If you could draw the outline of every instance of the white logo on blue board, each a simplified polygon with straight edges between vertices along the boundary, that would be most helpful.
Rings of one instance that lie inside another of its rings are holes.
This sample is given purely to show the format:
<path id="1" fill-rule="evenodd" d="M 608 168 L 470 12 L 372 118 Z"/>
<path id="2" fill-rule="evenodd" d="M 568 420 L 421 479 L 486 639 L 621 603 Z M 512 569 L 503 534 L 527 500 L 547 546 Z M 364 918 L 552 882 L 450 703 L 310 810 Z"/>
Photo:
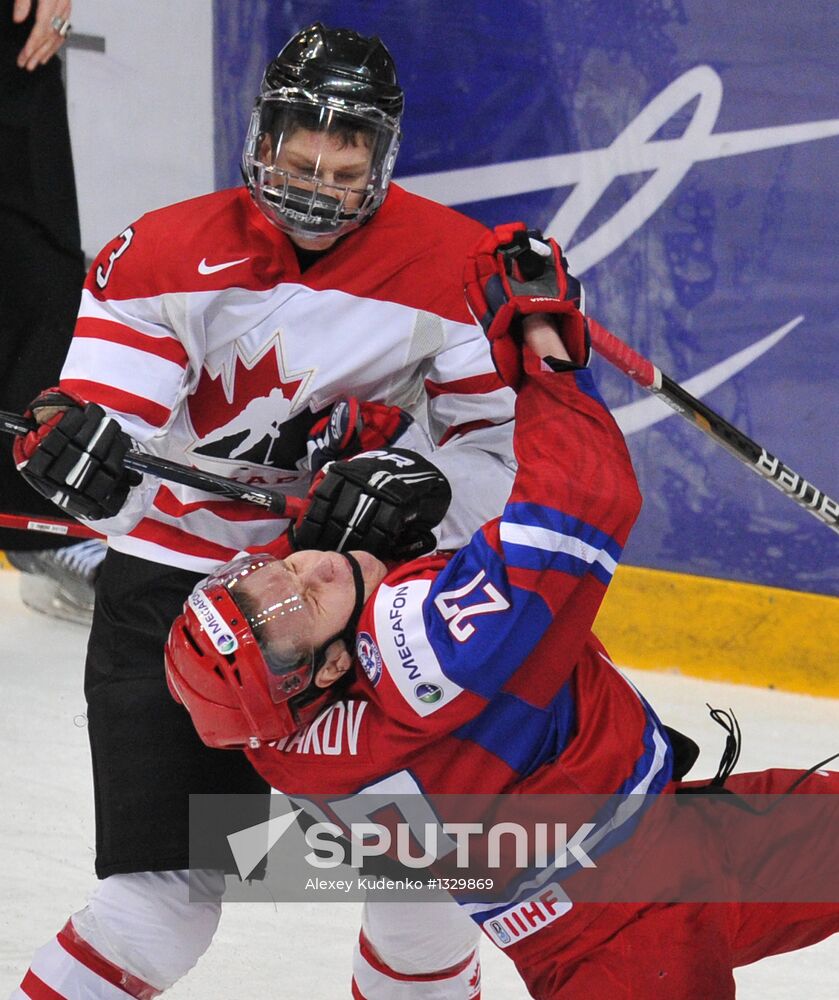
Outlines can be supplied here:
<path id="1" fill-rule="evenodd" d="M 359 662 L 365 674 L 373 686 L 376 686 L 380 679 L 382 671 L 382 658 L 378 646 L 370 634 L 366 632 L 362 632 L 357 635 L 356 642 L 356 649 Z"/>
<path id="2" fill-rule="evenodd" d="M 694 164 L 839 136 L 839 118 L 800 122 L 727 132 L 714 132 L 723 97 L 723 83 L 717 71 L 708 65 L 698 65 L 682 73 L 654 97 L 608 146 L 541 157 L 400 177 L 400 185 L 417 194 L 451 205 L 475 202 L 478 191 L 482 202 L 547 189 L 570 188 L 570 192 L 543 230 L 566 250 L 573 273 L 580 277 L 626 243 L 661 207 L 682 182 Z M 687 391 L 700 399 L 748 366 L 805 319 L 800 314 L 750 346 L 682 383 Z M 621 176 L 647 174 L 645 179 L 626 202 L 593 231 L 574 243 L 575 238 L 610 184 Z M 675 411 L 658 398 L 644 398 L 617 408 L 612 412 L 625 437 L 672 417 Z M 663 139 L 657 133 L 676 113 L 690 106 L 692 119 L 679 137 Z"/>
<path id="3" fill-rule="evenodd" d="M 698 65 L 682 73 L 653 98 L 608 146 L 520 160 L 400 177 L 400 185 L 419 195 L 451 205 L 504 198 L 540 190 L 568 187 L 572 189 L 543 231 L 567 250 L 573 273 L 579 277 L 620 247 L 658 211 L 696 163 L 829 138 L 839 134 L 839 119 L 820 120 L 728 132 L 713 132 L 723 99 L 723 83 L 718 73 L 710 65 Z M 610 185 L 619 176 L 640 174 L 648 175 L 631 197 L 604 223 L 576 243 L 571 242 Z M 678 112 L 690 105 L 693 117 L 679 137 L 662 139 L 657 133 Z"/>

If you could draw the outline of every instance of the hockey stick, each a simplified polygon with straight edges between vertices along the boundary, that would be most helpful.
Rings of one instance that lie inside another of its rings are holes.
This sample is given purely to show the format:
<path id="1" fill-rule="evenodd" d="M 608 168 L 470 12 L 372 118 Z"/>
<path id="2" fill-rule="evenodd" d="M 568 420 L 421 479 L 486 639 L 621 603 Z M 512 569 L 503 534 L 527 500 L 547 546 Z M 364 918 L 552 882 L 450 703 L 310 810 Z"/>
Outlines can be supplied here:
<path id="1" fill-rule="evenodd" d="M 295 518 L 306 510 L 306 500 L 286 495 L 273 489 L 243 484 L 230 479 L 186 466 L 142 452 L 132 452 L 126 454 L 123 460 L 125 468 L 143 474 L 148 474 L 163 480 L 177 483 L 210 493 L 259 505 L 281 517 Z M 16 435 L 26 434 L 37 427 L 34 422 L 16 414 L 0 411 L 0 431 Z"/>
<path id="2" fill-rule="evenodd" d="M 591 317 L 587 317 L 593 347 L 601 356 L 647 391 L 660 398 L 683 417 L 691 422 L 735 457 L 835 532 L 839 534 L 839 503 L 818 489 L 680 386 L 652 363 L 616 337 Z"/>
<path id="3" fill-rule="evenodd" d="M 19 530 L 35 531 L 70 537 L 87 538 L 105 538 L 106 536 L 79 522 L 29 515 L 16 515 L 0 513 L 0 528 L 8 528 Z"/>

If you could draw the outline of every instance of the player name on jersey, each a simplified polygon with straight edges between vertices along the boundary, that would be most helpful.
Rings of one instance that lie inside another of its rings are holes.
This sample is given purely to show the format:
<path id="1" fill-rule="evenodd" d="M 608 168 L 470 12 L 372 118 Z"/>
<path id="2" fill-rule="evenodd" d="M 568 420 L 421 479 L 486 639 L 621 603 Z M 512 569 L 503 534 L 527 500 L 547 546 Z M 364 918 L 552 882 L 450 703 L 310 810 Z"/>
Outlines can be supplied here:
<path id="1" fill-rule="evenodd" d="M 284 753 L 293 753 L 337 756 L 345 754 L 352 756 L 358 756 L 359 734 L 360 727 L 368 703 L 356 701 L 338 702 L 334 703 L 327 708 L 309 725 L 291 736 L 269 744 L 273 748 Z"/>

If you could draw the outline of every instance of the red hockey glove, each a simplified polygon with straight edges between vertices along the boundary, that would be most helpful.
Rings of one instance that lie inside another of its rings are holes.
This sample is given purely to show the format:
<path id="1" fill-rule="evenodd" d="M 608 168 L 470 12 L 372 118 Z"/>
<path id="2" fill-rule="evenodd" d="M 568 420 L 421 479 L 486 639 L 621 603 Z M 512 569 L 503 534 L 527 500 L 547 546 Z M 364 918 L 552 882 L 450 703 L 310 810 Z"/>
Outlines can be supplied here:
<path id="1" fill-rule="evenodd" d="M 397 441 L 413 422 L 413 418 L 401 408 L 373 402 L 361 402 L 354 397 L 347 397 L 335 403 L 329 416 L 323 418 L 315 424 L 309 434 L 307 443 L 311 472 L 316 473 L 329 462 L 350 457 L 359 453 L 389 447 Z"/>
<path id="2" fill-rule="evenodd" d="M 545 239 L 539 230 L 527 230 L 523 222 L 499 226 L 483 237 L 467 259 L 464 276 L 466 298 L 472 312 L 483 327 L 489 340 L 494 363 L 502 380 L 513 389 L 519 388 L 523 374 L 521 317 L 532 314 L 553 314 L 560 335 L 575 367 L 584 367 L 589 361 L 590 343 L 585 318 L 580 310 L 582 291 L 579 281 L 568 273 L 566 260 L 554 239 Z"/>
<path id="3" fill-rule="evenodd" d="M 451 489 L 444 474 L 424 457 L 406 449 L 390 449 L 364 453 L 352 459 L 332 463 L 310 493 L 310 505 L 305 515 L 293 527 L 294 548 L 344 551 L 361 550 L 369 552 L 381 559 L 397 560 L 414 558 L 433 550 L 437 544 L 432 531 L 444 517 L 451 501 Z"/>
<path id="4" fill-rule="evenodd" d="M 124 468 L 121 461 L 133 444 L 132 439 L 124 433 L 116 420 L 106 416 L 101 407 L 88 403 L 74 394 L 58 389 L 45 390 L 31 404 L 24 415 L 37 418 L 38 409 L 61 407 L 36 429 L 15 440 L 13 451 L 18 471 L 34 489 L 76 517 L 99 519 L 114 516 L 123 506 L 130 488 L 141 481 L 141 476 Z"/>

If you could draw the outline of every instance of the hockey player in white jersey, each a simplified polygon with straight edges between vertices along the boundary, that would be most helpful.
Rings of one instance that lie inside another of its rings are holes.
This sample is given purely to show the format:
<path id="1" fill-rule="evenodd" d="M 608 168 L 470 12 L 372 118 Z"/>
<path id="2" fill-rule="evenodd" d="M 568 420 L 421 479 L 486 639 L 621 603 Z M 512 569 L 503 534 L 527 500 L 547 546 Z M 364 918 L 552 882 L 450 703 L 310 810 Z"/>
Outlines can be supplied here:
<path id="1" fill-rule="evenodd" d="M 441 548 L 455 548 L 502 508 L 512 483 L 512 392 L 497 378 L 482 331 L 468 312 L 461 285 L 462 262 L 484 229 L 478 223 L 389 183 L 401 135 L 403 98 L 391 57 L 380 40 L 316 24 L 296 34 L 266 70 L 243 152 L 245 184 L 144 215 L 105 247 L 91 267 L 71 348 L 58 385 L 31 404 L 41 428 L 17 442 L 16 461 L 27 480 L 73 515 L 93 520 L 111 544 L 101 577 L 85 672 L 96 806 L 96 874 L 101 880 L 90 901 L 35 958 L 16 997 L 154 997 L 193 967 L 211 941 L 219 915 L 222 878 L 214 871 L 204 877 L 218 904 L 187 905 L 189 793 L 264 792 L 268 788 L 242 756 L 207 749 L 165 689 L 162 652 L 168 629 L 198 579 L 243 548 L 268 544 L 287 524 L 258 508 L 126 473 L 120 460 L 134 440 L 154 454 L 248 482 L 279 484 L 289 493 L 305 496 L 311 479 L 306 446 L 313 427 L 345 395 L 410 410 L 418 419 L 385 421 L 403 446 L 427 455 L 451 482 L 454 501 L 436 536 Z M 478 995 L 474 931 L 453 907 L 451 925 L 426 908 L 404 925 L 407 939 L 381 946 L 383 970 L 366 996 L 427 996 L 461 998 Z M 375 920 L 366 935 L 376 948 Z"/>

